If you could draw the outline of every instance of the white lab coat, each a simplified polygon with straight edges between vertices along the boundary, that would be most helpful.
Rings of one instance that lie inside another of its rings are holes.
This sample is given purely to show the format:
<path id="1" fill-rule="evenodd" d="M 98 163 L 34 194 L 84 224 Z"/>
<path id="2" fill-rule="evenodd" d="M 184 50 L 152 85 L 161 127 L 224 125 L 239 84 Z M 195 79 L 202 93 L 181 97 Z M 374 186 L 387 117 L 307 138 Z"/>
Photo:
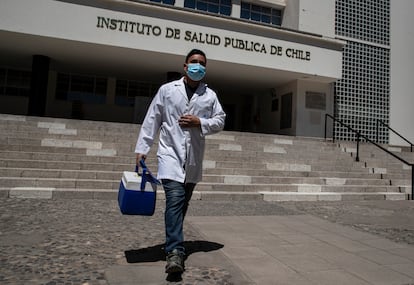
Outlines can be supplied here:
<path id="1" fill-rule="evenodd" d="M 215 92 L 209 88 L 204 83 L 200 83 L 198 87 L 190 101 L 188 99 L 185 87 L 184 78 L 162 85 L 155 96 L 148 110 L 145 118 L 140 130 L 135 150 L 136 153 L 147 154 L 149 151 L 159 130 L 160 130 L 158 152 L 157 151 L 158 163 L 158 179 L 169 179 L 181 182 L 196 183 L 200 181 L 202 177 L 202 163 L 204 155 L 205 141 L 205 136 L 222 130 L 225 122 L 225 114 Z M 187 114 L 194 115 L 200 118 L 201 128 L 184 128 L 180 127 L 178 121 L 181 116 Z"/>

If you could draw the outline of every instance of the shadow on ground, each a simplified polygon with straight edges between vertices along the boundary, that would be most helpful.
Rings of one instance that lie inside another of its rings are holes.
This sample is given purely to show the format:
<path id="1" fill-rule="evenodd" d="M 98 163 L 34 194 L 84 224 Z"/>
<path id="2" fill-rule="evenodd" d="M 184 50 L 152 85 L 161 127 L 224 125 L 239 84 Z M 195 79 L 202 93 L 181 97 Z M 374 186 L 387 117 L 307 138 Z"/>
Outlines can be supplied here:
<path id="1" fill-rule="evenodd" d="M 165 261 L 164 244 L 160 244 L 154 246 L 133 250 L 125 251 L 125 256 L 128 263 L 153 262 L 161 261 Z M 196 241 L 185 241 L 184 246 L 186 249 L 186 255 L 188 256 L 194 253 L 199 252 L 205 252 L 214 251 L 220 249 L 224 247 L 224 245 L 219 243 L 207 241 L 198 240 Z"/>

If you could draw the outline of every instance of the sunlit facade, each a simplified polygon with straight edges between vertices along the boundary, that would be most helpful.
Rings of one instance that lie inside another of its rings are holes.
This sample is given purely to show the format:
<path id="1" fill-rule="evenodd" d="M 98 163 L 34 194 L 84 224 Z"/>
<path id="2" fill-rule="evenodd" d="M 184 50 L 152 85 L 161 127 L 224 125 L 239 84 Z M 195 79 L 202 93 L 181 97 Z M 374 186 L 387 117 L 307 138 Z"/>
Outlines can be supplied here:
<path id="1" fill-rule="evenodd" d="M 325 114 L 331 114 L 373 136 L 373 121 L 378 118 L 390 124 L 391 72 L 390 1 L 369 1 L 369 5 L 364 2 L 332 0 L 270 0 L 266 1 L 204 0 L 117 1 L 111 0 L 83 1 L 79 0 L 2 0 L 0 6 L 0 112 L 17 114 L 140 123 L 151 100 L 159 86 L 182 75 L 185 54 L 193 48 L 203 49 L 208 57 L 206 82 L 217 92 L 227 114 L 226 130 L 257 132 L 299 136 L 324 137 Z M 337 135 L 342 139 L 353 139 L 346 130 L 336 127 Z M 389 140 L 388 130 L 381 129 L 380 139 L 385 143 Z M 355 17 L 361 20 L 360 26 Z"/>

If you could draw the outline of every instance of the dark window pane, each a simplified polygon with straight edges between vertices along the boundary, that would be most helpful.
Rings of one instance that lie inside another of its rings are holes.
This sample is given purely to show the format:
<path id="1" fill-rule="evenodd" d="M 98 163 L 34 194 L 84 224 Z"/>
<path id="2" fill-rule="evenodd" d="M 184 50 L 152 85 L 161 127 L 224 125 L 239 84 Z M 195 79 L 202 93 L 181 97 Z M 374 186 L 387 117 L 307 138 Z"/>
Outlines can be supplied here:
<path id="1" fill-rule="evenodd" d="M 241 5 L 241 9 L 244 10 L 250 10 L 250 4 L 245 2 L 242 2 Z"/>
<path id="2" fill-rule="evenodd" d="M 250 19 L 250 12 L 246 10 L 241 10 L 241 15 L 240 17 L 244 19 Z"/>
<path id="3" fill-rule="evenodd" d="M 21 72 L 16 70 L 9 70 L 8 72 L 7 81 L 7 85 L 10 86 L 20 86 L 21 84 Z"/>
<path id="4" fill-rule="evenodd" d="M 270 15 L 271 13 L 271 8 L 266 7 L 262 7 L 262 12 L 263 14 L 267 14 Z"/>
<path id="5" fill-rule="evenodd" d="M 117 80 L 116 83 L 116 96 L 127 96 L 127 95 L 128 85 L 127 87 L 128 82 L 125 80 Z"/>
<path id="6" fill-rule="evenodd" d="M 134 97 L 139 96 L 139 83 L 134 81 L 130 81 L 128 85 L 128 97 Z"/>
<path id="7" fill-rule="evenodd" d="M 259 13 L 252 12 L 251 15 L 251 20 L 258 21 L 260 21 L 260 17 L 261 18 Z"/>
<path id="8" fill-rule="evenodd" d="M 184 7 L 189 8 L 195 9 L 203 11 L 207 11 L 211 13 L 226 15 L 230 15 L 231 13 L 231 6 L 232 8 L 231 0 L 185 0 L 184 3 Z"/>
<path id="9" fill-rule="evenodd" d="M 244 19 L 248 19 L 264 23 L 271 23 L 275 25 L 279 25 L 280 27 L 281 21 L 281 10 L 275 9 L 268 7 L 252 4 L 246 2 L 242 2 L 241 5 L 241 12 L 240 17 Z"/>
<path id="10" fill-rule="evenodd" d="M 22 76 L 21 87 L 30 88 L 31 78 L 31 73 L 32 72 L 22 71 Z"/>
<path id="11" fill-rule="evenodd" d="M 14 96 L 19 96 L 19 91 L 20 89 L 16 87 L 6 87 L 5 91 L 5 95 Z"/>
<path id="12" fill-rule="evenodd" d="M 70 76 L 65 74 L 58 73 L 56 85 L 56 92 L 55 97 L 58 99 L 66 100 L 67 98 L 67 94 L 70 88 Z"/>
<path id="13" fill-rule="evenodd" d="M 265 23 L 270 23 L 270 16 L 266 15 L 262 15 L 262 17 L 261 21 Z"/>
<path id="14" fill-rule="evenodd" d="M 251 5 L 251 10 L 257 12 L 261 12 L 261 8 L 263 7 L 256 5 Z"/>
<path id="15" fill-rule="evenodd" d="M 106 96 L 107 88 L 107 79 L 105 78 L 96 78 L 96 81 L 95 94 L 99 95 L 103 95 Z"/>
<path id="16" fill-rule="evenodd" d="M 272 19 L 272 24 L 275 25 L 281 25 L 281 17 L 275 16 L 273 16 Z"/>
<path id="17" fill-rule="evenodd" d="M 219 6 L 215 4 L 209 4 L 208 6 L 208 10 L 209 12 L 218 14 L 219 10 Z"/>
<path id="18" fill-rule="evenodd" d="M 197 1 L 197 8 L 198 10 L 207 11 L 207 4 L 205 2 Z"/>
<path id="19" fill-rule="evenodd" d="M 74 75 L 72 78 L 71 91 L 78 92 L 94 93 L 94 78 L 90 77 Z"/>
<path id="20" fill-rule="evenodd" d="M 231 7 L 223 6 L 221 6 L 220 9 L 220 14 L 230 16 L 231 14 Z"/>
<path id="21" fill-rule="evenodd" d="M 184 5 L 184 7 L 191 8 L 193 8 L 194 10 L 195 6 L 195 0 L 185 0 Z"/>

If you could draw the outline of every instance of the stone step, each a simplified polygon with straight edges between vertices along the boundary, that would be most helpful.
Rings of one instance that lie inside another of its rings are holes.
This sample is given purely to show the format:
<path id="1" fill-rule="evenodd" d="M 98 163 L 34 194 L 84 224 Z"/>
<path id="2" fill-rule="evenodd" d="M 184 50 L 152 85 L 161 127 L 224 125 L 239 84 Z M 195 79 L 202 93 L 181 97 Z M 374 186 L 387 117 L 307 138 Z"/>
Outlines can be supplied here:
<path id="1" fill-rule="evenodd" d="M 206 152 L 214 156 L 227 156 L 232 157 L 239 156 L 242 151 L 251 157 L 262 158 L 270 157 L 277 158 L 284 155 L 288 155 L 292 157 L 305 157 L 324 160 L 330 157 L 339 159 L 345 157 L 342 153 L 338 152 L 336 148 L 330 147 L 323 147 L 319 146 L 304 148 L 298 153 L 298 146 L 290 147 L 283 147 L 271 145 L 264 145 L 256 143 L 240 144 L 231 144 L 223 143 L 219 144 L 211 143 L 207 140 L 206 147 Z M 11 149 L 6 146 L 17 146 L 21 149 L 37 146 L 46 147 L 53 147 L 65 149 L 69 148 L 98 149 L 110 149 L 121 154 L 128 154 L 134 151 L 135 147 L 136 138 L 127 140 L 125 139 L 118 141 L 104 141 L 98 138 L 94 140 L 76 138 L 64 139 L 50 136 L 46 137 L 42 134 L 37 134 L 32 136 L 24 135 L 28 137 L 3 137 L 0 141 L 1 148 L 5 150 Z M 156 142 L 153 147 L 156 151 L 157 145 Z"/>
<path id="2" fill-rule="evenodd" d="M 140 126 L 136 124 L 118 123 L 111 123 L 88 121 L 80 121 L 65 119 L 41 118 L 23 121 L 0 120 L 0 130 L 26 133 L 32 131 L 39 134 L 39 130 L 52 134 L 67 136 L 79 135 L 82 136 L 86 135 L 100 137 L 110 137 L 119 138 L 132 137 L 136 139 Z M 231 132 L 225 132 L 208 137 L 208 140 L 233 141 L 239 141 L 268 142 L 287 145 L 295 143 L 309 145 L 313 143 L 320 145 L 323 140 L 314 138 L 304 138 L 306 144 L 296 138 L 279 135 L 280 136 L 273 135 Z"/>
<path id="3" fill-rule="evenodd" d="M 407 172 L 403 173 L 404 172 L 401 172 L 397 173 L 390 173 L 382 174 L 382 176 L 384 179 L 388 179 L 392 180 L 392 181 L 396 179 L 398 180 L 402 179 L 406 179 L 410 181 L 411 181 L 411 173 Z"/>
<path id="4" fill-rule="evenodd" d="M 51 161 L 43 160 L 45 161 L 37 160 L 38 161 L 30 160 L 20 160 L 6 159 L 2 159 L 0 162 L 0 167 L 21 168 L 59 169 L 76 170 L 90 170 L 113 171 L 124 171 L 129 169 L 133 170 L 134 168 L 135 161 L 127 164 L 101 163 L 80 162 L 62 161 Z M 146 165 L 152 170 L 151 165 Z"/>
<path id="5" fill-rule="evenodd" d="M 135 159 L 135 154 L 131 151 L 128 155 L 122 156 L 109 150 L 84 150 L 76 149 L 76 152 L 36 152 L 14 151 L 6 151 L 0 150 L 0 159 L 29 160 L 67 161 L 91 162 L 118 163 L 133 163 Z M 287 156 L 276 160 L 270 157 L 264 158 L 248 158 L 247 153 L 245 157 L 237 156 L 217 156 L 213 157 L 206 152 L 205 157 L 209 159 L 207 160 L 216 163 L 216 167 L 220 164 L 226 165 L 226 163 L 233 164 L 232 168 L 236 165 L 243 164 L 247 166 L 253 165 L 251 166 L 257 165 L 256 161 L 260 161 L 262 165 L 267 165 L 270 167 L 284 167 L 284 165 L 302 165 L 303 167 L 312 165 L 315 170 L 322 167 L 333 169 L 345 169 L 349 170 L 355 167 L 361 167 L 363 166 L 352 161 L 343 161 L 340 163 L 336 160 L 329 160 L 307 159 L 301 160 L 298 158 Z M 278 163 L 273 163 L 273 161 L 278 161 Z"/>
<path id="6" fill-rule="evenodd" d="M 266 165 L 258 164 L 254 165 L 254 169 L 246 167 L 243 163 L 237 166 L 246 168 L 220 168 L 215 164 L 210 166 L 205 162 L 204 175 L 233 175 L 256 176 L 269 176 L 290 177 L 294 176 L 299 177 L 321 177 L 344 178 L 382 179 L 381 178 L 391 179 L 389 175 L 377 173 L 373 174 L 369 174 L 369 172 L 351 171 L 333 171 L 330 169 L 327 171 L 300 171 L 300 169 L 289 168 L 288 165 L 284 168 L 278 170 L 266 168 Z M 44 170 L 57 171 L 94 171 L 98 172 L 107 171 L 111 172 L 133 171 L 134 167 L 134 161 L 125 164 L 77 162 L 67 161 L 54 161 L 40 160 L 36 161 L 30 160 L 0 160 L 0 167 L 7 169 L 12 169 L 27 170 L 34 169 L 38 171 Z M 147 160 L 147 165 L 155 174 L 157 170 L 155 161 Z M 407 178 L 401 175 L 396 178 Z"/>
<path id="7" fill-rule="evenodd" d="M 391 186 L 351 185 L 343 185 L 339 186 L 333 185 L 298 184 L 260 184 L 246 185 L 230 184 L 214 183 L 200 182 L 197 186 L 197 190 L 202 191 L 215 191 L 234 192 L 232 191 L 241 192 L 260 192 L 264 191 L 273 192 L 310 192 L 314 193 L 327 192 L 359 192 L 363 193 L 368 192 L 368 193 L 375 192 L 393 192 L 400 193 L 401 189 L 397 186 Z"/>
<path id="8" fill-rule="evenodd" d="M 80 130 L 86 130 L 90 133 L 96 135 L 100 135 L 108 133 L 112 134 L 115 132 L 121 134 L 130 133 L 139 130 L 140 125 L 135 124 L 103 122 L 95 121 L 63 119 L 58 118 L 34 117 L 26 117 L 22 116 L 13 118 L 10 116 L 6 119 L 4 115 L 0 115 L 0 128 L 7 126 L 12 126 L 8 128 L 17 131 L 21 130 L 26 132 L 30 130 L 30 128 L 40 128 L 56 130 L 69 130 L 73 129 Z M 277 143 L 282 144 L 290 144 L 299 141 L 301 144 L 303 139 L 307 140 L 307 144 L 313 143 L 318 144 L 323 140 L 316 138 L 307 138 L 299 139 L 292 137 L 280 135 L 274 135 L 251 133 L 243 133 L 225 131 L 217 135 L 209 136 L 213 139 L 215 137 L 221 140 L 225 140 L 234 141 L 236 137 L 241 140 L 262 141 L 260 140 L 274 141 L 277 137 Z"/>
<path id="9" fill-rule="evenodd" d="M 93 169 L 100 170 L 103 165 L 107 171 L 106 164 L 119 165 L 135 165 L 135 156 L 127 157 L 113 157 L 97 156 L 62 154 L 55 154 L 33 153 L 28 154 L 16 152 L 12 155 L 14 158 L 2 158 L 0 161 L 0 167 L 8 167 L 45 168 L 52 167 L 55 169 L 85 169 L 84 166 L 88 165 L 86 169 Z M 308 164 L 300 164 L 300 162 L 289 162 L 291 161 L 276 163 L 261 163 L 253 161 L 244 162 L 234 161 L 216 161 L 204 160 L 204 168 L 245 169 L 279 170 L 290 171 L 323 171 L 362 172 L 368 172 L 368 170 L 361 167 L 363 166 L 356 167 L 352 165 L 343 165 L 337 164 L 331 165 L 327 164 L 321 165 L 315 163 L 314 165 Z M 148 161 L 155 164 L 155 157 L 151 157 Z M 0 151 L 0 156 L 3 154 Z"/>
<path id="10" fill-rule="evenodd" d="M 358 185 L 381 186 L 387 186 L 391 185 L 390 180 L 382 179 L 375 179 L 373 178 L 369 179 L 347 178 L 325 177 L 281 177 L 271 176 L 273 177 L 265 176 L 251 176 L 229 175 L 203 175 L 203 182 L 208 183 L 215 183 L 230 184 L 245 185 L 268 184 L 280 184 L 284 185 L 289 184 L 305 184 L 322 185 L 339 186 Z"/>
<path id="11" fill-rule="evenodd" d="M 205 175 L 203 177 L 203 182 L 208 183 L 237 184 L 247 185 L 258 184 L 304 184 L 327 185 L 333 185 L 337 186 L 344 185 L 372 185 L 370 186 L 381 185 L 386 186 L 391 184 L 389 180 L 384 179 L 364 178 L 347 178 L 325 177 L 288 177 L 284 176 L 280 177 L 274 176 L 251 176 L 229 175 Z M 6 177 L 33 178 L 66 179 L 111 180 L 119 180 L 122 174 L 122 171 L 107 171 L 85 170 L 67 170 L 45 169 L 17 168 L 0 168 L 0 177 Z"/>
<path id="12" fill-rule="evenodd" d="M 347 192 L 351 191 L 360 192 L 399 192 L 400 190 L 397 186 L 381 185 L 326 185 L 293 183 L 287 184 L 268 184 L 264 183 L 246 184 L 238 184 L 206 182 L 200 182 L 197 186 L 198 191 L 222 191 L 253 192 L 266 191 L 289 192 Z M 61 178 L 5 177 L 0 177 L 0 182 L 3 187 L 42 187 L 63 188 L 113 189 L 118 189 L 120 181 L 120 179 L 91 179 L 69 178 Z"/>
<path id="13" fill-rule="evenodd" d="M 334 193 L 330 192 L 319 193 L 307 192 L 300 193 L 296 192 L 265 192 L 267 191 L 253 193 L 239 192 L 213 191 L 199 191 L 196 189 L 193 193 L 192 200 L 232 200 L 236 201 L 247 200 L 282 201 L 339 201 L 362 200 L 406 200 L 408 195 L 403 193 L 383 192 L 372 193 L 344 192 L 338 192 Z M 116 200 L 118 195 L 118 190 L 109 190 L 83 189 L 32 187 L 2 187 L 0 190 L 0 197 L 21 198 L 65 199 L 101 199 Z M 157 191 L 157 203 L 163 203 L 166 198 L 162 190 Z"/>
<path id="14" fill-rule="evenodd" d="M 215 161 L 205 160 L 205 168 L 220 168 L 251 169 L 262 169 L 273 170 L 296 171 L 327 171 L 332 170 L 345 172 L 346 171 L 353 171 L 368 172 L 368 170 L 363 168 L 362 166 L 344 165 L 333 163 L 320 164 L 315 162 L 309 162 L 305 163 L 301 161 L 293 161 L 271 162 L 256 162 L 247 160 L 242 162 L 236 161 Z"/>
<path id="15" fill-rule="evenodd" d="M 238 168 L 221 168 L 216 167 L 212 168 L 204 168 L 204 174 L 219 175 L 225 174 L 232 175 L 260 176 L 268 176 L 289 177 L 293 176 L 302 177 L 322 177 L 351 178 L 362 178 L 366 179 L 371 178 L 378 179 L 382 179 L 382 174 L 376 173 L 370 173 L 367 171 L 362 172 L 360 171 L 348 171 L 344 172 L 336 171 L 301 171 L 279 170 L 258 169 Z"/>
<path id="16" fill-rule="evenodd" d="M 32 138 L 28 139 L 17 139 L 9 144 L 0 143 L 0 150 L 5 151 L 45 152 L 62 153 L 81 153 L 87 150 L 94 150 L 98 151 L 111 150 L 118 155 L 128 156 L 134 153 L 135 145 L 124 143 L 104 143 L 96 141 L 72 140 L 62 141 L 64 140 L 44 139 L 40 140 Z M 210 156 L 213 158 L 220 157 L 239 158 L 242 151 L 244 156 L 259 159 L 278 159 L 286 157 L 293 159 L 307 159 L 327 161 L 332 160 L 336 161 L 345 159 L 351 162 L 353 159 L 335 150 L 327 151 L 311 151 L 305 152 L 301 149 L 300 153 L 295 149 L 278 153 L 271 149 L 266 149 L 266 147 L 256 147 L 251 150 L 235 150 L 231 147 L 227 148 L 226 145 L 218 145 L 212 144 L 206 146 L 206 155 Z M 157 145 L 153 145 L 152 151 L 155 153 L 157 149 Z"/>
<path id="17" fill-rule="evenodd" d="M 101 162 L 102 163 L 135 163 L 135 155 L 132 153 L 130 157 L 116 156 L 104 156 L 101 152 L 99 156 L 95 153 L 91 151 L 85 151 L 82 155 L 82 153 L 77 154 L 65 153 L 55 153 L 21 152 L 8 152 L 0 151 L 0 159 L 9 160 L 27 160 L 38 161 L 36 160 L 45 161 L 65 161 L 97 163 Z"/>

